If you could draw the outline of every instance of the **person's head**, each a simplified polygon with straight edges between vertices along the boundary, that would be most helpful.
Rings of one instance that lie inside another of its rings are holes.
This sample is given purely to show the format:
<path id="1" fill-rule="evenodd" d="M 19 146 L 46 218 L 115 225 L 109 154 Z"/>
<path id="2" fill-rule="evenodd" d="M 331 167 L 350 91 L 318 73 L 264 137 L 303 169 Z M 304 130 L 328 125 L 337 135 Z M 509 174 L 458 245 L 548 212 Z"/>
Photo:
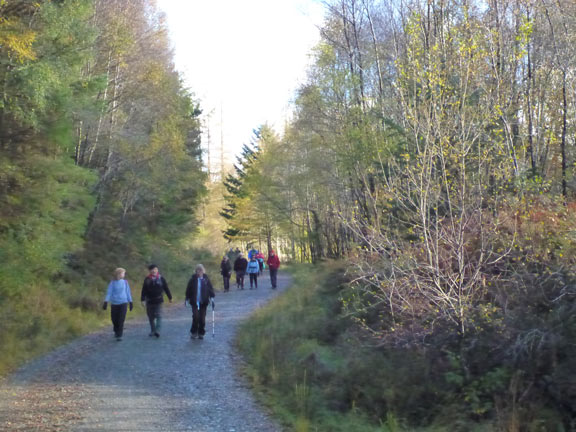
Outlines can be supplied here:
<path id="1" fill-rule="evenodd" d="M 159 270 L 158 271 L 158 266 L 154 264 L 150 264 L 148 267 L 149 273 L 154 276 L 156 276 L 158 274 Z"/>
<path id="2" fill-rule="evenodd" d="M 223 257 L 223 261 L 228 261 L 229 259 L 227 255 L 224 255 Z"/>
<path id="3" fill-rule="evenodd" d="M 241 252 L 238 256 L 239 258 L 243 258 L 244 256 Z"/>
<path id="4" fill-rule="evenodd" d="M 275 251 L 274 250 L 270 250 L 269 253 L 270 256 L 274 256 L 275 255 Z"/>
<path id="5" fill-rule="evenodd" d="M 124 278 L 125 276 L 126 270 L 123 268 L 116 268 L 114 271 L 114 276 L 116 280 L 119 280 Z"/>
<path id="6" fill-rule="evenodd" d="M 195 272 L 198 276 L 202 277 L 205 273 L 205 269 L 203 265 L 202 264 L 198 264 L 196 267 Z"/>

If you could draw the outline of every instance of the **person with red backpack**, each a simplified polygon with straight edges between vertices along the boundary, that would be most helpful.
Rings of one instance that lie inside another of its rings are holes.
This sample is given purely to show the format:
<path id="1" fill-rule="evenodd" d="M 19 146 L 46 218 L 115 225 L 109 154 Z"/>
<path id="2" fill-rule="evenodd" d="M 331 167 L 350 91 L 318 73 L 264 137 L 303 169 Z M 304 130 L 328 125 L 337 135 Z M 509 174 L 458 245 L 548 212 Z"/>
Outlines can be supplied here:
<path id="1" fill-rule="evenodd" d="M 277 286 L 277 273 L 280 266 L 280 261 L 274 250 L 270 250 L 269 252 L 269 256 L 267 260 L 267 264 L 269 268 L 270 273 L 270 277 L 272 288 L 274 290 Z"/>
<path id="2" fill-rule="evenodd" d="M 259 267 L 259 275 L 261 275 L 263 274 L 264 266 L 264 262 L 265 258 L 264 254 L 260 251 L 256 254 L 256 260 L 258 261 Z"/>

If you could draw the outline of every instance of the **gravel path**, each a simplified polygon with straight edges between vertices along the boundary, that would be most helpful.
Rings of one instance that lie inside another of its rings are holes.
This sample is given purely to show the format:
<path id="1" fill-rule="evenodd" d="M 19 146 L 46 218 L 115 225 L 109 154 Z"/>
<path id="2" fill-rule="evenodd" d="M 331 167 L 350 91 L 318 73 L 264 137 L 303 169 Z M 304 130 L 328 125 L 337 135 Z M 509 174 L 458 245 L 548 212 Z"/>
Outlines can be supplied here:
<path id="1" fill-rule="evenodd" d="M 217 293 L 215 337 L 212 338 L 212 317 L 210 308 L 207 315 L 207 334 L 204 340 L 190 340 L 191 311 L 180 304 L 165 304 L 161 337 L 157 339 L 148 337 L 149 327 L 146 319 L 140 318 L 126 323 L 123 341 L 117 342 L 113 337 L 111 327 L 79 339 L 27 365 L 5 380 L 0 387 L 0 430 L 5 431 L 201 431 L 224 431 L 229 432 L 252 431 L 282 431 L 281 426 L 271 419 L 256 402 L 247 384 L 239 375 L 238 367 L 241 360 L 233 348 L 233 339 L 238 325 L 254 310 L 284 289 L 289 282 L 289 277 L 280 274 L 278 280 L 279 289 L 271 290 L 267 272 L 259 279 L 260 287 L 256 290 L 237 291 L 234 286 L 229 293 Z"/>

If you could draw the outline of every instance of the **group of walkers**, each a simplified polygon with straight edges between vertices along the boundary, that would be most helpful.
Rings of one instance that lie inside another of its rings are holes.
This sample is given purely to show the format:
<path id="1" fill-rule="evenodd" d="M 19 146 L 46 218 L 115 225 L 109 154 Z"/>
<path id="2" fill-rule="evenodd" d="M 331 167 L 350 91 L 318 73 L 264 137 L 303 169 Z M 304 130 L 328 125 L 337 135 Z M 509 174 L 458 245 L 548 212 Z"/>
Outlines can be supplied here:
<path id="1" fill-rule="evenodd" d="M 251 249 L 248 253 L 248 259 L 245 258 L 243 253 L 238 252 L 236 257 L 232 265 L 229 255 L 224 255 L 220 265 L 224 288 L 224 292 L 228 292 L 230 288 L 230 281 L 233 270 L 236 276 L 236 289 L 244 290 L 244 283 L 245 275 L 249 274 L 250 289 L 258 289 L 258 276 L 263 274 L 264 266 L 267 265 L 269 270 L 272 289 L 277 288 L 277 274 L 280 263 L 279 259 L 274 250 L 270 250 L 268 258 L 264 263 L 264 255 L 259 251 Z"/>
<path id="2" fill-rule="evenodd" d="M 213 309 L 215 295 L 213 287 L 203 265 L 198 263 L 195 273 L 188 282 L 185 297 L 185 305 L 189 305 L 192 309 L 192 325 L 190 331 L 191 337 L 203 339 L 205 332 L 205 320 L 207 308 L 211 303 Z M 149 273 L 143 283 L 141 294 L 141 301 L 146 310 L 150 326 L 149 336 L 159 338 L 162 318 L 162 306 L 164 302 L 164 294 L 168 297 L 169 302 L 172 302 L 172 296 L 166 280 L 160 273 L 157 265 L 152 264 L 148 266 Z M 125 319 L 128 310 L 133 311 L 133 302 L 130 287 L 125 278 L 126 269 L 118 268 L 114 272 L 114 279 L 110 282 L 102 308 L 106 310 L 109 302 L 111 306 L 111 317 L 115 337 L 119 342 L 122 338 Z"/>
<path id="3" fill-rule="evenodd" d="M 206 314 L 209 304 L 214 309 L 215 291 L 203 265 L 198 264 L 193 275 L 188 282 L 185 295 L 185 306 L 190 305 L 192 312 L 192 324 L 190 330 L 191 339 L 203 339 L 206 332 L 205 327 Z M 150 337 L 160 338 L 162 314 L 162 308 L 165 294 L 172 303 L 172 296 L 166 280 L 160 273 L 157 264 L 150 264 L 148 268 L 149 274 L 144 280 L 141 293 L 141 303 L 146 310 L 150 326 Z M 117 268 L 113 273 L 114 279 L 109 283 L 106 296 L 102 306 L 104 310 L 110 305 L 114 334 L 117 341 L 122 340 L 124 324 L 127 312 L 133 310 L 133 301 L 129 284 L 125 278 L 126 272 L 125 268 Z M 263 273 L 264 267 L 264 256 L 260 251 L 250 250 L 248 254 L 249 259 L 244 258 L 243 253 L 238 253 L 234 261 L 237 289 L 244 289 L 244 281 L 245 273 L 249 274 L 250 280 L 250 289 L 257 289 L 258 275 Z M 272 249 L 265 264 L 269 267 L 271 285 L 274 290 L 277 286 L 277 274 L 280 262 L 278 257 Z M 228 292 L 230 288 L 230 280 L 232 273 L 231 261 L 228 255 L 224 255 L 221 264 L 221 272 L 224 284 L 224 292 Z"/>

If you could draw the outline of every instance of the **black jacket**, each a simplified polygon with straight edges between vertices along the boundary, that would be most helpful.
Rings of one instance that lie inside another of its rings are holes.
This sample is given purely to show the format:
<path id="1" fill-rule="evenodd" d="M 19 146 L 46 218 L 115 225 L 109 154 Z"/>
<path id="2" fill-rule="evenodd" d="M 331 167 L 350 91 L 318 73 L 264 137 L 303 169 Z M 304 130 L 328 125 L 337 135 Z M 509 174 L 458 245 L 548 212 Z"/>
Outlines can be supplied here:
<path id="1" fill-rule="evenodd" d="M 234 263 L 234 271 L 238 271 L 245 272 L 247 268 L 248 264 L 248 262 L 245 257 L 244 259 L 243 257 L 241 258 L 237 258 Z"/>
<path id="2" fill-rule="evenodd" d="M 220 266 L 222 275 L 227 277 L 231 275 L 232 269 L 230 260 L 225 260 L 227 261 L 222 260 Z"/>
<path id="3" fill-rule="evenodd" d="M 201 280 L 201 293 L 200 306 L 206 306 L 210 303 L 210 299 L 215 297 L 214 290 L 208 276 L 204 274 Z M 186 293 L 186 300 L 192 305 L 197 304 L 197 295 L 198 275 L 194 274 L 190 279 L 187 286 Z"/>
<path id="4" fill-rule="evenodd" d="M 156 304 L 163 303 L 164 300 L 163 295 L 164 291 L 170 300 L 172 300 L 172 296 L 167 283 L 164 277 L 160 276 L 161 277 L 157 279 L 153 279 L 149 277 L 146 277 L 142 286 L 141 301 L 145 301 L 149 304 Z"/>

